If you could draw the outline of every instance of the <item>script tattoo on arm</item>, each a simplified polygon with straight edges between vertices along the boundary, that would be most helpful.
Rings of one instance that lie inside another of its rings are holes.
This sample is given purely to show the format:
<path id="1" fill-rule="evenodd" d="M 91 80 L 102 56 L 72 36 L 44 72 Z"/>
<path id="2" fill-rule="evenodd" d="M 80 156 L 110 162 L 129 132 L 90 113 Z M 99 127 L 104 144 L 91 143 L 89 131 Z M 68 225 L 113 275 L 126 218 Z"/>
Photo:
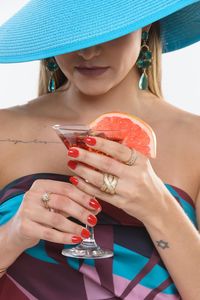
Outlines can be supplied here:
<path id="1" fill-rule="evenodd" d="M 168 242 L 166 242 L 162 240 L 158 241 L 156 241 L 158 247 L 161 247 L 163 249 L 169 248 Z"/>
<path id="2" fill-rule="evenodd" d="M 5 139 L 1 140 L 0 138 L 0 142 L 8 142 L 16 144 L 21 143 L 31 143 L 46 144 L 51 144 L 49 143 L 53 144 L 51 143 L 56 144 L 63 144 L 62 142 L 50 141 L 44 141 L 36 139 L 32 140 L 26 141 L 15 139 Z"/>

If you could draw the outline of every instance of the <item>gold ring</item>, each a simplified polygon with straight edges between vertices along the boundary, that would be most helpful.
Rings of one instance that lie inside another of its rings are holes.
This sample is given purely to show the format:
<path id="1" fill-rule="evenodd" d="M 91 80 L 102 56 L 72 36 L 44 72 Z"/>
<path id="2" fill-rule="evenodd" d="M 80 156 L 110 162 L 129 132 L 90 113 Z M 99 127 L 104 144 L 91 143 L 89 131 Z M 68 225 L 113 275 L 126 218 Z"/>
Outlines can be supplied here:
<path id="1" fill-rule="evenodd" d="M 130 166 L 134 165 L 137 158 L 136 150 L 135 152 L 133 148 L 130 148 L 131 152 L 131 155 L 128 161 L 126 162 L 125 163 L 125 164 Z"/>
<path id="2" fill-rule="evenodd" d="M 50 211 L 51 211 L 51 209 L 48 204 L 49 200 L 50 202 L 50 197 L 49 197 L 51 193 L 52 192 L 45 192 L 41 197 L 41 199 L 44 205 L 44 207 Z"/>
<path id="3" fill-rule="evenodd" d="M 109 194 L 113 194 L 112 195 L 116 193 L 116 191 L 115 191 L 118 181 L 118 177 L 114 175 L 105 173 L 103 175 L 103 184 L 100 189 L 100 190 Z"/>

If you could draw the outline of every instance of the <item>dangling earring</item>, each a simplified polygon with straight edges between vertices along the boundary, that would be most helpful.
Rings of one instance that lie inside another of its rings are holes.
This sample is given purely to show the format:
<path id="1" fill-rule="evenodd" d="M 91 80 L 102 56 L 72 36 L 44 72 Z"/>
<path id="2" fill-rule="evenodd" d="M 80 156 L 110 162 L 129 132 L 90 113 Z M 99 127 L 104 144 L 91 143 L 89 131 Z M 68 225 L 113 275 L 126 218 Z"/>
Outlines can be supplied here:
<path id="1" fill-rule="evenodd" d="M 55 92 L 56 88 L 55 80 L 54 76 L 54 72 L 58 70 L 59 68 L 59 66 L 58 66 L 54 57 L 49 58 L 45 59 L 46 67 L 46 71 L 47 69 L 50 73 L 50 76 L 48 84 L 48 92 L 53 93 L 51 92 Z"/>
<path id="2" fill-rule="evenodd" d="M 148 39 L 148 33 L 147 31 L 143 31 L 142 34 L 142 43 L 140 53 L 137 61 L 136 64 L 138 68 L 143 69 L 143 72 L 140 78 L 139 83 L 139 89 L 143 90 L 147 90 L 148 88 L 148 76 L 146 70 L 152 63 L 152 53 L 149 48 L 149 47 L 146 43 Z"/>

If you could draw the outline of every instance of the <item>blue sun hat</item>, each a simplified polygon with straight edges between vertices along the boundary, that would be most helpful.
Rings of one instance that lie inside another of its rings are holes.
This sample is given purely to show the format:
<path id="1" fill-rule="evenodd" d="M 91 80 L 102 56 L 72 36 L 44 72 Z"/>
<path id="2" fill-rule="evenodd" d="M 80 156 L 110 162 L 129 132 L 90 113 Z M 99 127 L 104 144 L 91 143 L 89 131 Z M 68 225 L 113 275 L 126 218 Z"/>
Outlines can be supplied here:
<path id="1" fill-rule="evenodd" d="M 25 62 L 42 59 L 75 51 L 109 41 L 130 33 L 136 30 L 156 21 L 160 21 L 162 48 L 162 52 L 164 53 L 180 49 L 200 40 L 200 1 L 184 0 L 30 0 L 26 5 L 0 27 L 0 63 L 10 63 Z"/>

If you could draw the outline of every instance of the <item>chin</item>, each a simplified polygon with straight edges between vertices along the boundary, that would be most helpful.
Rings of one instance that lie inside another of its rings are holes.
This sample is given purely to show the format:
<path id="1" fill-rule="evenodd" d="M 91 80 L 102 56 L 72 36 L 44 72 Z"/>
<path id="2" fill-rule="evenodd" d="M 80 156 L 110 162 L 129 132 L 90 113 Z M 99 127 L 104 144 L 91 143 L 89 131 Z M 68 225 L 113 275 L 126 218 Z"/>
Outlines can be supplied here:
<path id="1" fill-rule="evenodd" d="M 95 88 L 93 83 L 92 86 L 86 87 L 85 86 L 81 88 L 82 87 L 77 87 L 77 88 L 81 94 L 82 94 L 93 97 L 98 96 L 104 95 L 106 93 L 111 89 L 107 87 L 103 87 L 97 86 Z"/>

